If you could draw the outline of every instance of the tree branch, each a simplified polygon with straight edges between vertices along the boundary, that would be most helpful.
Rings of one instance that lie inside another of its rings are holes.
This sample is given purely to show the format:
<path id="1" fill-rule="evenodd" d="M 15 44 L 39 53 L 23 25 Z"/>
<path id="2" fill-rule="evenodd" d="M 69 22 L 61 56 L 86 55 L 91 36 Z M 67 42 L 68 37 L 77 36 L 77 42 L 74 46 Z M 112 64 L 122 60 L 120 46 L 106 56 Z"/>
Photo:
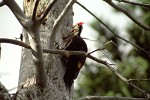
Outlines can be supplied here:
<path id="1" fill-rule="evenodd" d="M 8 6 L 15 16 L 22 26 L 25 28 L 27 25 L 28 20 L 23 12 L 16 2 L 13 0 L 3 0 L 6 5 Z"/>
<path id="2" fill-rule="evenodd" d="M 127 10 L 120 7 L 116 5 L 110 0 L 103 0 L 114 8 L 121 12 L 122 12 L 127 16 L 135 23 L 142 28 L 146 30 L 150 31 L 150 27 L 144 25 L 133 17 Z"/>
<path id="3" fill-rule="evenodd" d="M 138 6 L 150 8 L 150 4 L 140 3 L 135 2 L 127 0 L 117 0 L 115 1 L 127 3 L 133 5 L 138 5 Z"/>
<path id="4" fill-rule="evenodd" d="M 29 38 L 32 53 L 33 59 L 35 66 L 35 71 L 36 69 L 35 73 L 36 79 L 36 84 L 41 87 L 43 88 L 46 87 L 46 74 L 44 68 L 44 61 L 43 52 L 40 39 L 39 27 L 34 25 L 33 26 L 31 29 L 30 31 L 29 29 L 29 33 L 33 35 L 33 36 L 30 40 Z"/>
<path id="5" fill-rule="evenodd" d="M 1 38 L 0 39 L 0 43 L 9 43 L 20 46 L 27 48 L 27 49 L 31 49 L 31 47 L 27 44 L 21 41 L 20 41 L 13 39 Z"/>
<path id="6" fill-rule="evenodd" d="M 125 97 L 117 97 L 103 96 L 89 96 L 81 98 L 77 99 L 74 100 L 78 100 L 148 100 L 144 98 L 139 98 Z"/>
<path id="7" fill-rule="evenodd" d="M 16 40 L 12 39 L 2 38 L 0 38 L 0 43 L 8 43 L 16 45 L 23 47 L 27 49 L 31 49 L 31 46 L 21 41 Z M 66 50 L 62 50 L 50 49 L 43 49 L 43 52 L 46 53 L 59 54 L 63 55 L 67 53 L 68 53 L 68 50 L 66 53 Z M 77 51 L 71 52 L 70 50 L 69 54 L 70 53 L 73 55 L 84 55 L 84 53 Z"/>
<path id="8" fill-rule="evenodd" d="M 53 48 L 54 44 L 53 45 L 57 31 L 61 23 L 66 15 L 66 14 L 70 9 L 76 1 L 77 0 L 70 0 L 67 4 L 64 9 L 58 17 L 55 22 L 51 31 L 50 42 L 50 46 L 49 44 L 50 48 Z"/>
<path id="9" fill-rule="evenodd" d="M 137 81 L 150 81 L 150 77 L 149 79 L 138 78 L 140 79 L 131 79 L 127 80 L 130 82 Z"/>
<path id="10" fill-rule="evenodd" d="M 37 8 L 39 4 L 40 0 L 36 0 L 34 4 L 34 8 L 32 14 L 32 20 L 35 21 L 36 20 L 36 16 Z"/>
<path id="11" fill-rule="evenodd" d="M 51 0 L 47 7 L 40 18 L 38 19 L 40 23 L 40 24 L 44 22 L 45 19 L 49 12 L 57 1 L 58 0 Z"/>
<path id="12" fill-rule="evenodd" d="M 124 77 L 115 69 L 110 65 L 112 64 L 110 64 L 106 61 L 101 60 L 96 58 L 97 57 L 94 57 L 88 53 L 79 51 L 68 51 L 64 50 L 52 49 L 43 49 L 44 54 L 45 53 L 58 54 L 62 55 L 70 53 L 68 54 L 73 55 L 80 55 L 85 56 L 97 62 L 106 66 L 116 75 L 122 80 L 129 85 L 133 87 L 143 93 L 146 97 L 150 97 L 150 94 L 147 93 L 143 90 L 129 81 L 129 80 Z M 27 44 L 19 43 L 20 46 L 20 44 L 28 49 L 31 49 L 31 47 L 26 45 L 29 45 Z M 1 41 L 5 39 L 0 39 L 0 43 L 4 43 L 4 41 Z M 18 46 L 18 42 L 14 42 L 12 43 L 15 44 L 17 43 Z M 8 41 L 7 42 L 7 43 L 11 41 L 10 40 Z"/>
<path id="13" fill-rule="evenodd" d="M 117 36 L 117 32 L 116 34 L 112 29 L 107 26 L 109 25 L 107 25 L 101 20 L 90 11 L 84 6 L 78 2 L 75 2 L 79 5 L 89 13 L 97 20 L 108 29 L 108 30 L 114 34 L 114 36 L 115 36 L 120 39 L 130 44 L 134 47 L 148 54 L 150 54 L 150 53 L 142 48 L 127 40 L 123 38 L 118 35 Z"/>

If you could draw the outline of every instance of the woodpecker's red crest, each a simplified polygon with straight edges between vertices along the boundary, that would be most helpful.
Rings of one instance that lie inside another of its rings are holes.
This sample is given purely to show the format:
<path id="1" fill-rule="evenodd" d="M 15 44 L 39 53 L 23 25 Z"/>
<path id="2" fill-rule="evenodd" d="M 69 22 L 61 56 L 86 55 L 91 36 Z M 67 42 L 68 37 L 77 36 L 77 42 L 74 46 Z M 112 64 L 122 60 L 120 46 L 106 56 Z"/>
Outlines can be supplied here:
<path id="1" fill-rule="evenodd" d="M 80 22 L 76 24 L 83 25 L 84 23 L 84 22 Z"/>

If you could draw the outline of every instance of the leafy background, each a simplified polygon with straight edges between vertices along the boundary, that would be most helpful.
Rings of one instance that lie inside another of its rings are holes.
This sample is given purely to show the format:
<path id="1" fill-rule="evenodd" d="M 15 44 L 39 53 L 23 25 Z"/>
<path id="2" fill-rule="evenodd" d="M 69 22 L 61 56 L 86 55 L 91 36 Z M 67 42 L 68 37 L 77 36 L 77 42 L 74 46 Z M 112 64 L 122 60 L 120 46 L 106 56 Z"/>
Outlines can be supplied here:
<path id="1" fill-rule="evenodd" d="M 90 25 L 96 32 L 97 34 L 96 40 L 100 40 L 100 42 L 95 42 L 95 46 L 96 48 L 100 48 L 101 46 L 109 41 L 114 41 L 112 42 L 107 44 L 105 50 L 97 53 L 99 59 L 104 58 L 103 52 L 104 53 L 109 57 L 108 61 L 117 65 L 117 70 L 124 76 L 128 79 L 146 79 L 150 78 L 150 55 L 144 52 L 133 47 L 129 44 L 121 40 L 116 37 L 110 32 L 100 23 L 96 20 L 93 20 Z M 140 97 L 144 97 L 144 94 L 141 93 L 137 90 L 128 85 L 120 79 L 107 68 L 106 67 L 101 65 L 102 64 L 95 63 L 91 61 L 92 62 L 87 62 L 82 70 L 80 75 L 78 78 L 77 84 L 78 86 L 75 91 L 75 97 L 80 97 L 93 95 L 110 96 L 125 96 Z M 125 33 L 122 33 L 122 30 L 121 30 L 116 27 L 115 27 L 105 20 L 109 27 L 120 36 L 141 47 L 147 51 L 149 52 L 150 50 L 150 32 L 145 30 L 144 30 L 134 23 L 128 23 L 128 26 Z M 137 20 L 141 20 L 143 21 L 145 25 L 150 25 L 150 13 L 148 8 L 138 7 L 140 6 L 134 6 L 122 4 L 122 6 L 127 8 L 131 13 L 132 11 L 132 15 L 136 16 Z M 150 81 L 132 81 L 135 85 L 139 86 L 139 87 L 147 92 L 150 92 Z M 145 0 L 141 1 L 144 2 L 149 3 L 149 0 Z M 119 12 L 115 10 L 113 11 L 117 14 L 121 12 Z M 139 0 L 135 0 L 135 2 L 138 1 L 139 3 Z M 99 19 L 103 19 L 105 18 L 101 18 Z"/>

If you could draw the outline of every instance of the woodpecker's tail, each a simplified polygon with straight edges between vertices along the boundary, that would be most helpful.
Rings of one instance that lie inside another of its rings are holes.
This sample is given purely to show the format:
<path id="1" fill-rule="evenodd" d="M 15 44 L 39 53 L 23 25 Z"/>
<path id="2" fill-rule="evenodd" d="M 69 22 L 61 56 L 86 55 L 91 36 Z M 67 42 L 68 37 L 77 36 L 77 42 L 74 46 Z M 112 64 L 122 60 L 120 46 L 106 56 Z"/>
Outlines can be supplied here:
<path id="1" fill-rule="evenodd" d="M 70 91 L 73 83 L 74 81 L 74 77 L 75 77 L 72 72 L 67 69 L 64 76 L 64 80 L 66 88 L 67 89 Z"/>

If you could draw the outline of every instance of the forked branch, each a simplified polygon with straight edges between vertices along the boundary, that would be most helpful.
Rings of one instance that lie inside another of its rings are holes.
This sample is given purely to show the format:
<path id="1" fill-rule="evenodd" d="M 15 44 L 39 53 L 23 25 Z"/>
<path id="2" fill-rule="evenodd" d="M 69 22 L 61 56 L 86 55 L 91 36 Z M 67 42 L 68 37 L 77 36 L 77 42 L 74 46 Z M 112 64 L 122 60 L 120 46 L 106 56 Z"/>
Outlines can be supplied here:
<path id="1" fill-rule="evenodd" d="M 122 12 L 127 16 L 135 23 L 142 28 L 146 30 L 150 31 L 150 27 L 146 26 L 142 23 L 135 19 L 131 14 L 132 13 L 130 13 L 125 9 L 120 7 L 115 4 L 110 0 L 104 0 L 104 1 L 114 8 L 121 12 Z"/>
<path id="2" fill-rule="evenodd" d="M 49 46 L 53 47 L 54 40 L 56 35 L 57 31 L 58 30 L 60 25 L 67 13 L 76 1 L 77 0 L 69 0 L 69 1 L 61 13 L 56 20 L 51 31 L 50 41 L 51 41 Z"/>
<path id="3" fill-rule="evenodd" d="M 21 9 L 18 5 L 14 0 L 3 0 L 4 4 L 8 6 L 15 16 L 20 23 L 24 28 L 26 27 L 28 23 L 28 19 L 27 18 Z"/>

